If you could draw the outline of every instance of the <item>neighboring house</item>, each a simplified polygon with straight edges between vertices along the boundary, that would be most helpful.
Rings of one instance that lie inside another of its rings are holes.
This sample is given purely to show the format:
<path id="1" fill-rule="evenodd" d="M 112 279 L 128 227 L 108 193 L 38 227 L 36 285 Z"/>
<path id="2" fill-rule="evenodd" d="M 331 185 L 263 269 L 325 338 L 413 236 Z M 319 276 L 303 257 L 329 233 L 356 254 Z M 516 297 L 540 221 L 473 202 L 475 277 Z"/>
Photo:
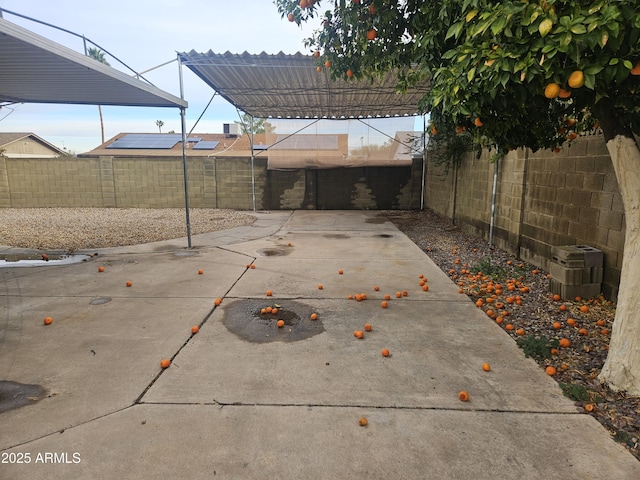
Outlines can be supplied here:
<path id="1" fill-rule="evenodd" d="M 257 158 L 266 158 L 268 170 L 287 169 L 322 169 L 348 167 L 381 166 L 410 166 L 414 157 L 421 157 L 421 132 L 397 132 L 396 139 L 384 148 L 354 154 L 350 152 L 348 134 L 253 134 L 253 156 Z M 126 158 L 176 158 L 182 156 L 182 135 L 174 133 L 120 133 L 93 150 L 77 155 L 82 158 L 93 158 L 103 156 Z M 187 139 L 186 157 L 243 158 L 251 158 L 251 139 L 250 135 L 205 134 L 193 133 Z M 416 148 L 410 148 L 417 140 Z"/>
<path id="2" fill-rule="evenodd" d="M 53 158 L 68 155 L 65 151 L 46 141 L 33 133 L 0 133 L 0 155 L 9 158 Z"/>
<path id="3" fill-rule="evenodd" d="M 122 157 L 143 157 L 147 158 L 160 157 L 182 157 L 182 135 L 174 133 L 120 133 L 103 144 L 90 151 L 77 155 L 82 158 L 93 158 L 101 156 Z M 187 139 L 186 153 L 188 157 L 246 157 L 251 155 L 251 140 L 248 135 L 210 134 L 197 134 L 193 133 Z M 254 142 L 256 146 L 265 144 L 265 134 L 254 134 Z"/>

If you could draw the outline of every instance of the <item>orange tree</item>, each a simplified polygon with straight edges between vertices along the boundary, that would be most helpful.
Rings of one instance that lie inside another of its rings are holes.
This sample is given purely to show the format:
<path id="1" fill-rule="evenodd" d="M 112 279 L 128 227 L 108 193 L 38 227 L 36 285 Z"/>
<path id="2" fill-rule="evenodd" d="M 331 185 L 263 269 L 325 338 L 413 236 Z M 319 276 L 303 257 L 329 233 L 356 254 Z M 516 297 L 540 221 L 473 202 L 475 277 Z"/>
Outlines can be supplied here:
<path id="1" fill-rule="evenodd" d="M 319 66 L 330 66 L 333 77 L 372 77 L 388 71 L 397 71 L 399 91 L 405 90 L 418 80 L 429 78 L 431 89 L 418 106 L 425 112 L 429 112 L 434 132 L 467 131 L 476 146 L 496 148 L 498 154 L 513 148 L 554 148 L 572 139 L 583 130 L 600 126 L 612 159 L 625 209 L 626 231 L 623 263 L 617 309 L 608 357 L 599 378 L 615 388 L 640 396 L 640 289 L 640 152 L 634 138 L 640 131 L 640 3 L 635 0 L 506 0 L 275 0 L 279 12 L 291 22 L 318 21 L 318 28 L 306 43 L 315 53 Z"/>

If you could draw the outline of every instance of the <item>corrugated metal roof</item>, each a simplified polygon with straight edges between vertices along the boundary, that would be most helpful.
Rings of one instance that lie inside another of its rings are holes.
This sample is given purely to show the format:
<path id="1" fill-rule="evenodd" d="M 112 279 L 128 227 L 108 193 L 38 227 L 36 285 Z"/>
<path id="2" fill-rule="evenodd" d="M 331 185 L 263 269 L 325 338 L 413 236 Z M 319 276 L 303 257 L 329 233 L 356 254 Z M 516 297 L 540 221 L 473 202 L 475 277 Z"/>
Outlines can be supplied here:
<path id="1" fill-rule="evenodd" d="M 219 54 L 211 52 L 199 53 L 193 51 L 179 54 L 181 62 L 233 105 L 257 118 L 357 118 L 413 115 L 420 114 L 417 107 L 419 101 L 429 90 L 428 81 L 420 84 L 405 94 L 396 93 L 396 76 L 391 72 L 380 80 L 331 79 L 328 71 L 317 72 L 314 57 L 301 54 L 289 55 L 281 53 L 276 55 L 263 53 L 258 55 L 225 53 Z"/>
<path id="2" fill-rule="evenodd" d="M 5 20 L 0 17 L 0 102 L 79 104 L 164 107 L 187 107 L 187 102 L 149 84 L 56 43 Z"/>

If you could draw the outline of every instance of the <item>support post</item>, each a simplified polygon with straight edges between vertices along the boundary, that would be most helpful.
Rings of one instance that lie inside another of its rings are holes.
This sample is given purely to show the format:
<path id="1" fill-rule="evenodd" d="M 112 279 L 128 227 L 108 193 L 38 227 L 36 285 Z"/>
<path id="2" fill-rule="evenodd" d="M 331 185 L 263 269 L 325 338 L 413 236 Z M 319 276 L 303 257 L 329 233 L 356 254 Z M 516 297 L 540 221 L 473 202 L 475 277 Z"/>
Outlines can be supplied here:
<path id="1" fill-rule="evenodd" d="M 250 140 L 251 148 L 251 170 L 252 192 L 252 201 L 253 211 L 256 212 L 256 203 L 255 182 L 254 159 L 254 117 L 250 115 L 250 136 L 251 142 Z"/>
<path id="2" fill-rule="evenodd" d="M 188 180 L 187 158 L 186 151 L 187 138 L 186 137 L 186 107 L 180 107 L 182 138 L 182 149 L 183 171 L 184 192 L 185 200 L 186 230 L 187 230 L 188 248 L 192 248 L 189 199 Z M 178 53 L 179 78 L 180 90 L 180 96 L 183 101 L 184 99 L 184 88 L 183 81 L 182 62 Z"/>

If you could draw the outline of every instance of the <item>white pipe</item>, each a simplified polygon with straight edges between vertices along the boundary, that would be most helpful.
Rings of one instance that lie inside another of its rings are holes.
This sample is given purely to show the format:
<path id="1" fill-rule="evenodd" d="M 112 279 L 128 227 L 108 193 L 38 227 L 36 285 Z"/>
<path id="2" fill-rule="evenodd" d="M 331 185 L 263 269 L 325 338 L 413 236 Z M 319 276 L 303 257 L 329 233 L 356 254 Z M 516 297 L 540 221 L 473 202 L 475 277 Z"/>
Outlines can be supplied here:
<path id="1" fill-rule="evenodd" d="M 495 214 L 496 200 L 497 190 L 498 168 L 498 163 L 499 159 L 497 157 L 494 163 L 493 185 L 492 188 L 491 213 L 490 221 L 489 242 L 489 248 L 493 247 L 493 241 L 495 218 Z"/>

